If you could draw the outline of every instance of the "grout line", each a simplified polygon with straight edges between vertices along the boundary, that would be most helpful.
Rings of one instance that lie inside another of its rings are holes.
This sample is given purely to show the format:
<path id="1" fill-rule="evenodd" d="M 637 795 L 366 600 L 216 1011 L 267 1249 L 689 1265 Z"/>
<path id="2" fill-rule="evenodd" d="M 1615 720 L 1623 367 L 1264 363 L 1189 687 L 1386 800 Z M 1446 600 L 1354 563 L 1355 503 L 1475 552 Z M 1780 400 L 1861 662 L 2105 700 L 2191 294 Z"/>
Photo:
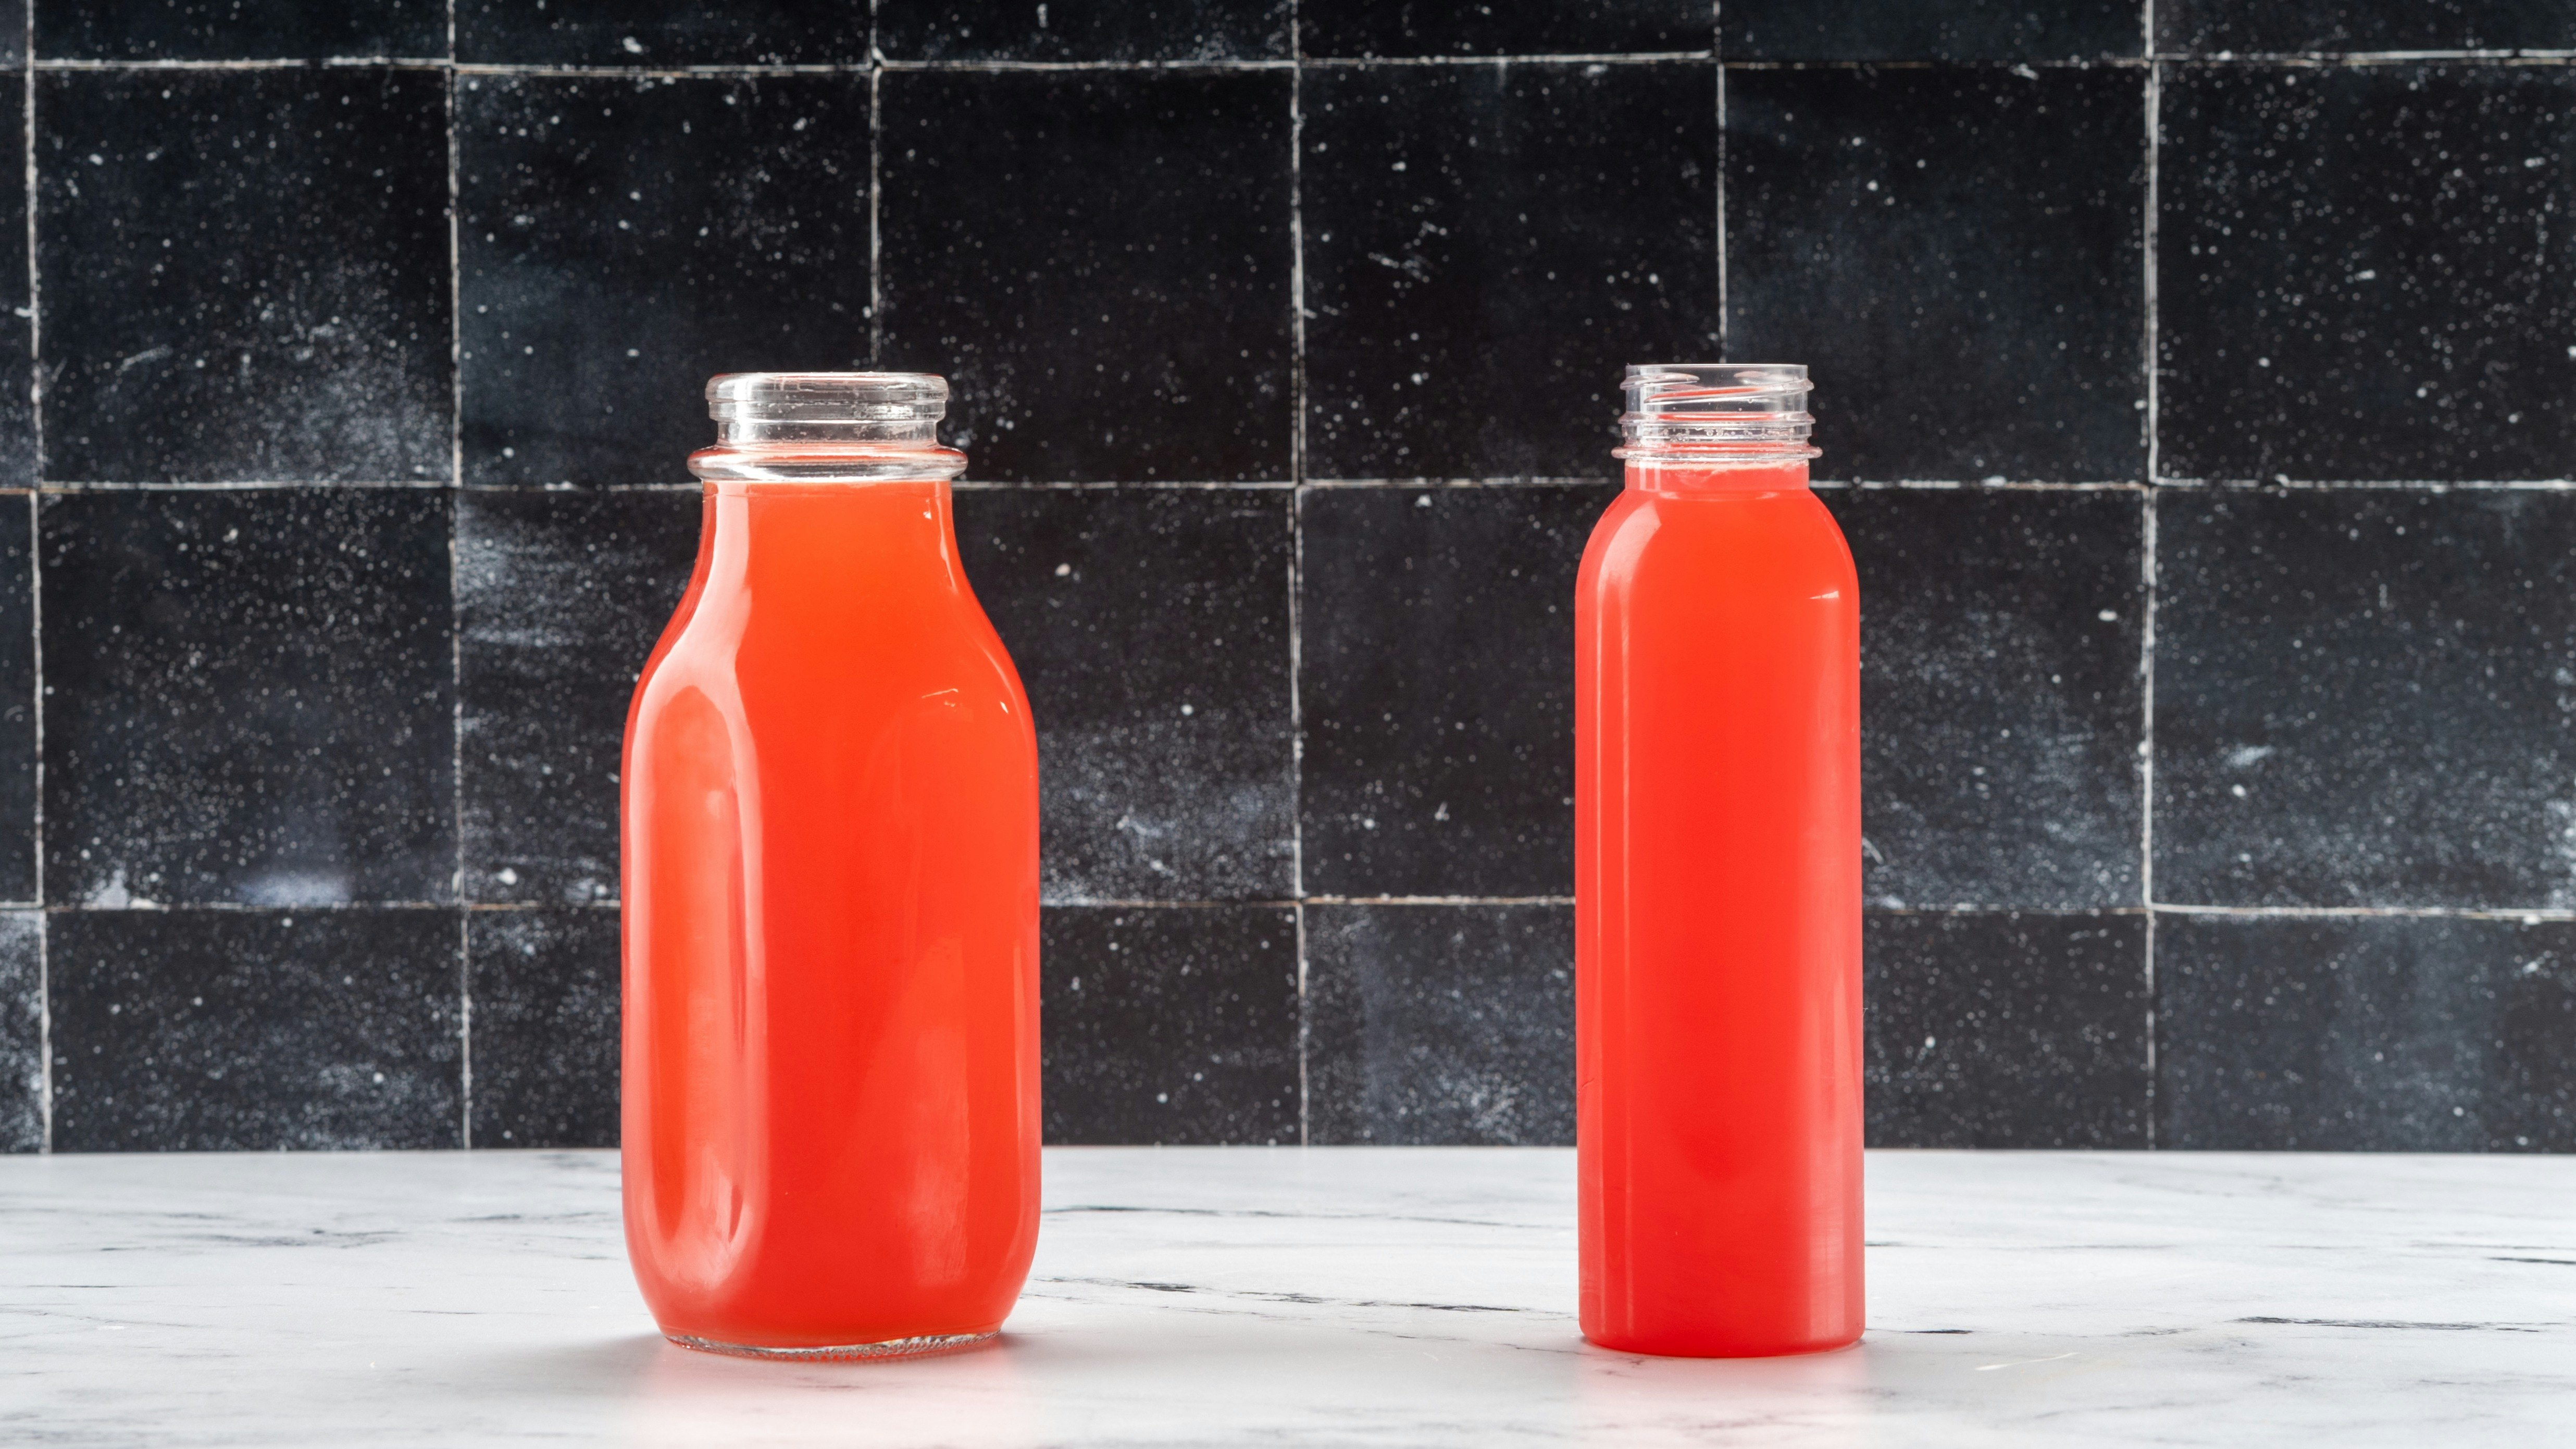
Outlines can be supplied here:
<path id="1" fill-rule="evenodd" d="M 2156 902 L 2151 908 L 2151 914 L 2223 917 L 2302 919 L 2445 919 L 2503 921 L 2531 924 L 2546 922 L 2576 922 L 2576 909 L 2556 907 L 2514 908 L 2432 906 L 2428 907 L 2359 906 L 2346 907 L 2250 906 Z"/>
<path id="2" fill-rule="evenodd" d="M 463 770 L 463 715 L 461 547 L 463 470 L 462 463 L 462 402 L 461 147 L 456 78 L 451 68 L 444 85 L 447 132 L 451 329 L 451 474 L 449 496 L 451 679 L 451 777 L 454 865 L 450 887 L 457 904 L 457 988 L 459 1000 L 459 1145 L 464 1151 L 473 1149 L 472 994 L 465 881 L 465 804 Z M 448 45 L 451 58 L 456 50 L 456 0 L 448 0 Z"/>
<path id="3" fill-rule="evenodd" d="M 40 1152 L 54 1152 L 55 1121 L 50 964 L 50 917 L 41 909 L 46 894 L 45 733 L 41 523 L 41 494 L 31 489 L 28 497 L 31 675 L 31 729 L 33 757 L 32 879 L 37 910 Z M 38 220 L 39 204 L 34 25 L 34 5 L 28 5 L 22 38 L 30 68 L 22 78 L 22 122 L 24 130 L 25 243 L 29 285 L 28 322 L 31 479 L 40 481 L 45 467 Z"/>
<path id="4" fill-rule="evenodd" d="M 468 63 L 440 57 L 336 56 L 314 59 L 139 60 L 31 59 L 25 68 L 29 73 L 264 72 L 366 68 L 445 71 L 464 76 L 668 79 L 854 75 L 869 71 L 975 73 L 1074 72 L 1181 73 L 1547 65 L 1632 66 L 1714 63 L 1728 70 L 2120 70 L 2179 64 L 2211 68 L 2350 68 L 2436 64 L 2561 68 L 2576 64 L 2576 49 L 2379 51 L 2375 52 L 2181 53 L 2066 59 L 1973 60 L 1955 59 L 1790 60 L 1725 59 L 1707 51 L 1612 53 L 1535 53 L 1498 55 L 1093 61 L 909 60 L 875 56 L 863 61 L 792 64 L 606 65 Z"/>
<path id="5" fill-rule="evenodd" d="M 2144 1140 L 2148 1151 L 2158 1148 L 2158 1014 L 2153 876 L 2154 767 L 2154 663 L 2158 598 L 2158 501 L 2153 490 L 2160 466 L 2160 297 L 2158 291 L 2162 66 L 2151 60 L 2145 71 L 2142 106 L 2144 171 L 2141 221 L 2142 339 L 2145 391 L 2142 423 L 2147 491 L 2142 510 L 2141 732 L 2139 775 L 2141 814 L 2140 899 L 2147 911 L 2143 927 L 2144 1056 L 2145 1066 Z M 2142 51 L 2152 57 L 2155 43 L 2154 0 L 2142 0 Z"/>
<path id="6" fill-rule="evenodd" d="M 1288 669 L 1288 708 L 1290 728 L 1291 887 L 1297 999 L 1298 1139 L 1300 1146 L 1311 1145 L 1311 998 L 1303 865 L 1302 810 L 1303 805 L 1302 638 L 1302 485 L 1307 469 L 1306 289 L 1302 208 L 1303 66 L 1292 69 L 1289 101 L 1291 378 L 1290 491 L 1288 502 L 1289 554 L 1287 574 Z M 1288 22 L 1290 55 L 1302 55 L 1302 7 L 1298 0 L 1291 0 Z"/>
<path id="7" fill-rule="evenodd" d="M 1922 906 L 1863 905 L 1865 914 L 1876 916 L 2016 915 L 2050 917 L 2113 917 L 2151 915 L 2319 919 L 2421 918 L 2535 922 L 2576 920 L 2576 908 L 2487 906 L 2256 906 L 2158 901 L 2151 906 L 1978 905 Z M 1311 895 L 1290 898 L 1198 899 L 1087 898 L 1043 901 L 1043 909 L 1187 910 L 1274 909 L 1329 906 L 1474 907 L 1569 906 L 1573 896 L 1359 896 Z M 457 912 L 461 906 L 452 901 L 314 902 L 292 905 L 257 905 L 232 902 L 204 902 L 142 907 L 102 907 L 22 901 L 0 903 L 0 910 L 41 911 L 50 916 L 177 914 L 197 913 L 309 915 L 380 912 Z M 595 898 L 578 902 L 528 901 L 467 903 L 461 909 L 466 915 L 493 915 L 539 911 L 618 910 L 619 900 Z"/>
<path id="8" fill-rule="evenodd" d="M 1164 480 L 1126 481 L 1023 481 L 958 479 L 952 487 L 963 490 L 1010 491 L 1098 491 L 1135 489 L 1150 490 L 1257 490 L 1278 491 L 1292 490 L 1298 486 L 1293 480 L 1196 481 Z"/>
<path id="9" fill-rule="evenodd" d="M 1727 243 L 1727 170 L 1729 153 L 1727 123 L 1727 68 L 1721 63 L 1715 66 L 1716 152 L 1714 164 L 1717 331 L 1717 354 L 1721 362 L 1729 357 L 1729 265 Z"/>
<path id="10" fill-rule="evenodd" d="M 2142 214 L 2142 341 L 2145 391 L 2142 423 L 2147 482 L 2160 483 L 2160 299 L 2158 281 L 2160 234 L 2160 150 L 2161 66 L 2148 67 L 2144 89 L 2144 188 Z"/>
<path id="11" fill-rule="evenodd" d="M 882 234 L 881 217 L 883 128 L 882 110 L 883 58 L 878 46 L 877 0 L 870 0 L 869 11 L 868 79 L 869 93 L 870 164 L 868 196 L 869 269 L 869 366 L 878 367 L 882 354 Z"/>
<path id="12" fill-rule="evenodd" d="M 49 494 L 104 492 L 201 492 L 305 489 L 446 491 L 454 486 L 450 480 L 359 480 L 347 481 L 321 479 L 313 480 L 256 480 L 113 482 L 79 481 L 43 481 L 36 485 L 36 491 Z"/>
<path id="13" fill-rule="evenodd" d="M 2151 489 L 2142 498 L 2142 628 L 2141 632 L 2142 728 L 2138 774 L 2141 808 L 2140 900 L 2147 913 L 2144 930 L 2145 1056 L 2147 1092 L 2146 1145 L 2150 1150 L 2157 1146 L 2156 1127 L 2159 1017 L 2157 995 L 2155 904 L 2153 882 L 2155 652 L 2159 583 L 2158 557 L 2159 499 Z"/>

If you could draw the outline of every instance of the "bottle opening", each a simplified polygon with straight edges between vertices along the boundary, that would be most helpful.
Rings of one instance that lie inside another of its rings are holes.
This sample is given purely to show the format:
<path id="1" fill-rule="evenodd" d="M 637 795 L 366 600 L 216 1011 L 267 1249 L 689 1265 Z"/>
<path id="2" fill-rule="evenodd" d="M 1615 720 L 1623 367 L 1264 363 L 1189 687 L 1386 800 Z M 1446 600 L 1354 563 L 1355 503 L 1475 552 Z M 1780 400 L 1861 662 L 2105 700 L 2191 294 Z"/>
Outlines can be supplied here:
<path id="1" fill-rule="evenodd" d="M 953 478 L 965 468 L 965 456 L 938 443 L 936 433 L 950 393 L 946 380 L 938 375 L 884 372 L 750 372 L 714 376 L 705 388 L 709 415 L 717 423 L 718 442 L 690 458 L 691 470 L 704 480 L 791 481 L 856 481 Z"/>
<path id="2" fill-rule="evenodd" d="M 1804 403 L 1813 387 L 1802 364 L 1648 364 L 1628 366 L 1623 387 L 1628 406 L 1620 419 L 1624 443 L 1613 455 L 1634 464 L 1712 467 L 1801 462 L 1821 455 L 1807 441 L 1814 422 Z"/>

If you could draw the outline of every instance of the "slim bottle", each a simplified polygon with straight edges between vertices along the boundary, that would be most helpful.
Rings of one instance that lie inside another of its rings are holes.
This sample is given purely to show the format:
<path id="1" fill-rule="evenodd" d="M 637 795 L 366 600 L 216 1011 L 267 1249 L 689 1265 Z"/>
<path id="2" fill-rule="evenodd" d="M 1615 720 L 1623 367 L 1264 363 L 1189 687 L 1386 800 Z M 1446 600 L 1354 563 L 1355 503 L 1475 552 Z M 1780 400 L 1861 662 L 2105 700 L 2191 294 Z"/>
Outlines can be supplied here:
<path id="1" fill-rule="evenodd" d="M 1592 533 L 1576 586 L 1578 1148 L 1582 1331 L 1615 1350 L 1690 1356 L 1771 1356 L 1840 1347 L 1862 1333 L 1858 615 L 1854 567 L 1837 525 L 1809 489 L 1805 368 L 1773 365 L 1656 365 L 1627 370 L 1626 488 Z"/>
<path id="2" fill-rule="evenodd" d="M 623 1144 L 625 1221 L 631 1264 L 665 1335 L 692 1347 L 787 1357 L 872 1357 L 956 1348 L 997 1332 L 1027 1274 L 1038 1222 L 1038 791 L 1035 740 L 1022 684 L 960 571 L 948 485 L 966 460 L 934 441 L 948 389 L 932 375 L 789 373 L 719 376 L 706 389 L 720 441 L 689 460 L 705 491 L 696 574 L 636 687 L 627 730 L 622 796 L 624 913 Z"/>

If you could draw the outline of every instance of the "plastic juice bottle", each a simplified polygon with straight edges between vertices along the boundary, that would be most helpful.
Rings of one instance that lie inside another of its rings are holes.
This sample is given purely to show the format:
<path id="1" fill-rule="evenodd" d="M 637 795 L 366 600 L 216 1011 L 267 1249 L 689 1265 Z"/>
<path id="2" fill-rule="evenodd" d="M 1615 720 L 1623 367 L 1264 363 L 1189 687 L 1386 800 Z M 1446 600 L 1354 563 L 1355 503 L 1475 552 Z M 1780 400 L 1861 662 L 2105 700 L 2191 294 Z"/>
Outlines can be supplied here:
<path id="1" fill-rule="evenodd" d="M 707 391 L 721 441 L 689 460 L 706 491 L 695 577 L 641 677 L 629 716 L 622 781 L 624 926 L 623 1139 L 625 1224 L 632 1266 L 663 1332 L 686 1346 L 757 1355 L 864 1358 L 956 1348 L 996 1333 L 1025 1280 L 1038 1226 L 1038 785 L 1034 732 L 1018 675 L 960 572 L 948 485 L 966 461 L 934 440 L 948 389 L 939 377 L 897 374 L 739 374 L 714 378 Z"/>
<path id="2" fill-rule="evenodd" d="M 1858 615 L 1854 565 L 1836 523 L 1808 489 L 1804 367 L 1676 364 L 1628 369 L 1624 491 L 1592 533 L 1576 586 L 1578 1149 L 1582 1332 L 1603 1347 L 1676 1356 L 1760 1356 L 1823 1350 L 1853 1342 L 1863 1330 Z"/>

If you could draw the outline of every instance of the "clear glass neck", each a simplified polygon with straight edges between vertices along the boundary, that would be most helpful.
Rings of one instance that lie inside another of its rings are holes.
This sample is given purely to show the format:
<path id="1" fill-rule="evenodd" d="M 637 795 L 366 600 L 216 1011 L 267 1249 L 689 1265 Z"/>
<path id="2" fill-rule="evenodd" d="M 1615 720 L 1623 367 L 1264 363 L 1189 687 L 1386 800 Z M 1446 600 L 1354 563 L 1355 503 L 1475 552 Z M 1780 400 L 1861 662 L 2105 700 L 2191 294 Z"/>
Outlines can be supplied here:
<path id="1" fill-rule="evenodd" d="M 954 479 L 966 466 L 965 454 L 938 444 L 935 427 L 944 414 L 949 388 L 942 377 L 924 374 L 861 372 L 729 373 L 711 379 L 706 390 L 710 416 L 717 422 L 718 443 L 691 456 L 691 472 L 706 481 L 855 482 Z"/>
<path id="2" fill-rule="evenodd" d="M 1814 422 L 1804 403 L 1813 386 L 1802 364 L 1647 364 L 1628 366 L 1623 388 L 1628 404 L 1620 419 L 1624 443 L 1613 454 L 1628 462 L 1632 476 L 1641 470 L 1701 472 L 1735 468 L 1778 470 L 1794 464 L 1803 484 L 1806 461 L 1820 455 L 1807 441 Z"/>

